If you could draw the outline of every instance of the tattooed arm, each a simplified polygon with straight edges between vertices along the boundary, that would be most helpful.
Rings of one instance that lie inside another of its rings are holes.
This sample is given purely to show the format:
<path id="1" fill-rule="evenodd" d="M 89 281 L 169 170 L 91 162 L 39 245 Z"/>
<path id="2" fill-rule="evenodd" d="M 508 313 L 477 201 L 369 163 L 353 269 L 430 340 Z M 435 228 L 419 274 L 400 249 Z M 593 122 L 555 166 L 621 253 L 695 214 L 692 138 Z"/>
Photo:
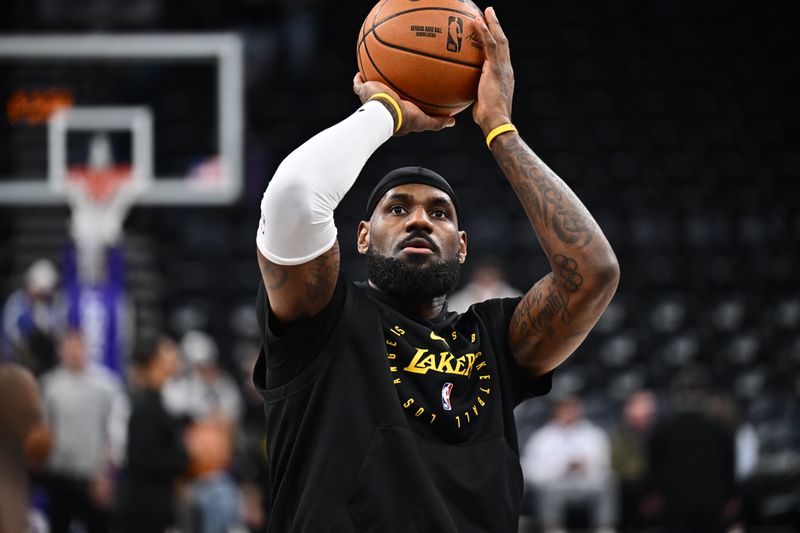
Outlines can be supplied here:
<path id="1" fill-rule="evenodd" d="M 491 145 L 492 152 L 523 206 L 535 233 L 552 267 L 552 272 L 533 285 L 516 308 L 509 327 L 509 344 L 517 362 L 535 376 L 544 374 L 562 363 L 581 343 L 600 317 L 616 290 L 619 277 L 619 267 L 614 253 L 602 232 L 586 208 L 566 184 L 538 158 L 517 133 L 509 132 L 497 136 Z M 473 110 L 473 117 L 486 136 L 495 127 L 510 122 L 514 80 L 508 43 L 493 9 L 489 7 L 485 14 L 486 24 L 476 23 L 486 54 L 477 100 Z"/>
<path id="2" fill-rule="evenodd" d="M 500 166 L 520 199 L 542 247 L 550 262 L 552 272 L 537 282 L 525 295 L 513 314 L 509 331 L 509 344 L 519 364 L 537 376 L 548 372 L 564 361 L 583 341 L 602 314 L 616 290 L 619 277 L 619 267 L 609 243 L 585 207 L 565 183 L 538 158 L 518 135 L 501 135 L 493 145 L 492 150 Z"/>
<path id="3" fill-rule="evenodd" d="M 337 281 L 339 269 L 339 245 L 337 241 L 331 249 L 308 263 L 292 266 L 279 265 L 271 262 L 259 252 L 257 253 L 259 265 L 272 310 L 276 317 L 282 322 L 286 323 L 312 317 L 321 311 L 331 299 Z"/>

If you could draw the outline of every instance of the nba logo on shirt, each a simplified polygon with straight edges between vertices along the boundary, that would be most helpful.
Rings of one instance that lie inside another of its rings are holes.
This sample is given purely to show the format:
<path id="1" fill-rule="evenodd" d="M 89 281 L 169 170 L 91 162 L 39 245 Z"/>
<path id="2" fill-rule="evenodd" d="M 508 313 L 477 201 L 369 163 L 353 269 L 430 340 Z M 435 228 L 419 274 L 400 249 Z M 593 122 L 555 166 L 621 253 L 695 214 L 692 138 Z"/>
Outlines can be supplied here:
<path id="1" fill-rule="evenodd" d="M 448 411 L 452 410 L 450 399 L 451 392 L 453 388 L 453 384 L 447 381 L 443 386 L 441 393 L 442 404 L 444 409 Z"/>

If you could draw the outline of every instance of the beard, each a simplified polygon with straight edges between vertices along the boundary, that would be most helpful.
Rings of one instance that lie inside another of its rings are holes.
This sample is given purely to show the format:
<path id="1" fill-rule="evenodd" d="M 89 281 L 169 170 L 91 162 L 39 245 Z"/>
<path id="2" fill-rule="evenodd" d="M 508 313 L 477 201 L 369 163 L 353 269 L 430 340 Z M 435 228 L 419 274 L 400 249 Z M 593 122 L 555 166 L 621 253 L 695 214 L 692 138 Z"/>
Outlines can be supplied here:
<path id="1" fill-rule="evenodd" d="M 410 262 L 380 255 L 370 246 L 366 256 L 366 266 L 368 279 L 384 292 L 394 297 L 415 300 L 428 299 L 449 294 L 457 285 L 459 278 L 461 265 L 457 257 L 441 260 L 429 265 L 422 264 L 427 260 L 425 256 L 411 256 Z"/>

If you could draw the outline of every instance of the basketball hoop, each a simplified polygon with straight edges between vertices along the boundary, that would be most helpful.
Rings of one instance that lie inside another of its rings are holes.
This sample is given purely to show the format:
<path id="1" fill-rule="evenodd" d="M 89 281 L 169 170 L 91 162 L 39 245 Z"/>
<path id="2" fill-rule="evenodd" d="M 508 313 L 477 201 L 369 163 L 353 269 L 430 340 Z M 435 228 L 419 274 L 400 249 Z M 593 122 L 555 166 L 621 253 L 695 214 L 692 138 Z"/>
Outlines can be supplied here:
<path id="1" fill-rule="evenodd" d="M 137 198 L 148 188 L 152 180 L 152 118 L 149 110 L 142 108 L 107 107 L 89 108 L 74 107 L 53 114 L 49 120 L 50 164 L 49 178 L 52 190 L 65 196 L 72 209 L 71 234 L 76 246 L 80 279 L 90 283 L 100 282 L 104 279 L 106 251 L 121 240 L 124 219 Z M 76 164 L 68 164 L 67 133 L 75 130 L 91 133 L 86 161 Z M 129 131 L 131 135 L 131 162 L 115 163 L 109 131 Z"/>

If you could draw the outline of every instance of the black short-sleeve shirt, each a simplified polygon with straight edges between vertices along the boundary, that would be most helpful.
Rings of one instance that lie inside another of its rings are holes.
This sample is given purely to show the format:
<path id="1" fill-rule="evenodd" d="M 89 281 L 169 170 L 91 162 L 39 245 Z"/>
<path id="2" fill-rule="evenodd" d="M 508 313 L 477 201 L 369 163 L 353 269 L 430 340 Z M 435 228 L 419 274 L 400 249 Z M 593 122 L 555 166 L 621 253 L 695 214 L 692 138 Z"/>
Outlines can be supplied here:
<path id="1" fill-rule="evenodd" d="M 264 348 L 255 369 L 254 381 L 266 400 L 268 458 L 270 466 L 270 532 L 475 532 L 516 531 L 523 488 L 513 410 L 522 400 L 549 392 L 552 374 L 529 379 L 511 356 L 507 336 L 510 317 L 520 298 L 490 300 L 471 306 L 464 314 L 444 311 L 431 320 L 404 315 L 390 297 L 364 283 L 351 283 L 340 277 L 331 303 L 315 317 L 280 331 L 272 322 L 263 283 L 257 299 L 258 316 L 263 334 Z"/>

